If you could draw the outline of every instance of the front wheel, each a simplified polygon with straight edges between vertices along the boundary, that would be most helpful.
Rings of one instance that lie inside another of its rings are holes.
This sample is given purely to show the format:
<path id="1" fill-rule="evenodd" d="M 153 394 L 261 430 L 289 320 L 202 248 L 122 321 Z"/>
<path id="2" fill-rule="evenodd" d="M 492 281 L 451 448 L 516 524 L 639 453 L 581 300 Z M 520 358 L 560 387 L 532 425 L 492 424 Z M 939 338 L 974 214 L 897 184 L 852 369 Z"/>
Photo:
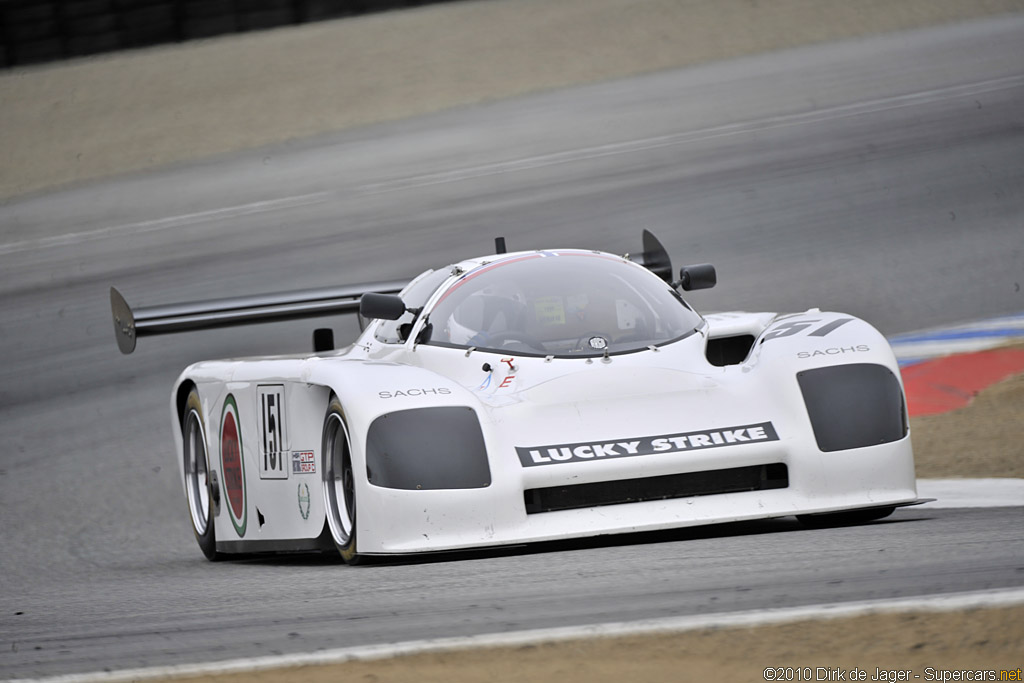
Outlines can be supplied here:
<path id="1" fill-rule="evenodd" d="M 222 556 L 216 550 L 216 544 L 213 517 L 216 484 L 211 474 L 207 454 L 204 423 L 199 395 L 197 390 L 193 387 L 187 399 L 182 425 L 184 470 L 186 496 L 194 533 L 199 546 L 205 557 L 213 562 Z"/>
<path id="2" fill-rule="evenodd" d="M 341 404 L 336 397 L 332 397 L 325 418 L 322 440 L 322 483 L 328 524 L 334 542 L 343 559 L 349 564 L 358 564 L 361 558 L 356 551 L 356 504 L 355 481 L 352 463 L 350 441 Z"/>

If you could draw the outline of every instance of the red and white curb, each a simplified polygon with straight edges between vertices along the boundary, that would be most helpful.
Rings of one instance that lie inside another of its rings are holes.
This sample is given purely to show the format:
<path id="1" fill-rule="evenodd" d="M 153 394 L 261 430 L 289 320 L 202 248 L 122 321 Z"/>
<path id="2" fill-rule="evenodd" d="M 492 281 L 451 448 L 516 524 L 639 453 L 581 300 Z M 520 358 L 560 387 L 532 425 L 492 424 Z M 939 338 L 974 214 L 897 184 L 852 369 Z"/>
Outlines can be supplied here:
<path id="1" fill-rule="evenodd" d="M 1024 371 L 1024 350 L 1000 348 L 1010 344 L 1024 342 L 1024 313 L 892 336 L 889 340 L 900 364 L 911 417 L 944 413 L 966 406 L 979 391 L 1002 380 Z M 916 487 L 920 497 L 937 499 L 924 505 L 930 508 L 967 508 L 1024 506 L 1024 479 L 1004 478 L 982 479 L 919 479 Z"/>
<path id="2" fill-rule="evenodd" d="M 909 366 L 938 357 L 987 350 L 1024 340 L 1024 312 L 966 323 L 933 328 L 889 337 L 889 341 L 901 366 Z"/>
<path id="3" fill-rule="evenodd" d="M 910 417 L 940 414 L 964 407 L 983 389 L 1024 371 L 1024 348 L 1004 348 L 1010 344 L 1024 342 L 1024 313 L 893 336 L 889 340 L 900 364 Z"/>

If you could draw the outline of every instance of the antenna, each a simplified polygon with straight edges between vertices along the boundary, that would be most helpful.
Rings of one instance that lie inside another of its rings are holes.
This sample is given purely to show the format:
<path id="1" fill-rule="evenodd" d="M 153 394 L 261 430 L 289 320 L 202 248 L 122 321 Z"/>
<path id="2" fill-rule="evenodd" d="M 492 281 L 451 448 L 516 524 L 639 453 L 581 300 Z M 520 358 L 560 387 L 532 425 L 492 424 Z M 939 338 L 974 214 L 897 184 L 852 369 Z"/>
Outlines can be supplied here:
<path id="1" fill-rule="evenodd" d="M 503 254 L 507 253 L 506 245 L 504 237 L 495 237 L 495 253 L 499 254 Z"/>

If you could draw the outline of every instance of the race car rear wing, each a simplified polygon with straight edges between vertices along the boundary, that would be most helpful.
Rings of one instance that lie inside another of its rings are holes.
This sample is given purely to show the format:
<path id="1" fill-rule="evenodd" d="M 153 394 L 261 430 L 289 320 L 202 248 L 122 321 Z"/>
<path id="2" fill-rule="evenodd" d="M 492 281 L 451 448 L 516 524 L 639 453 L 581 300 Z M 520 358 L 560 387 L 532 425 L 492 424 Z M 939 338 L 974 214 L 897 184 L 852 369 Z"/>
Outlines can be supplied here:
<path id="1" fill-rule="evenodd" d="M 129 354 L 134 350 L 139 337 L 259 323 L 276 322 L 359 312 L 359 298 L 367 292 L 396 294 L 406 285 L 407 281 L 390 281 L 335 287 L 146 307 L 132 310 L 118 290 L 111 287 L 110 294 L 116 341 L 122 353 Z"/>

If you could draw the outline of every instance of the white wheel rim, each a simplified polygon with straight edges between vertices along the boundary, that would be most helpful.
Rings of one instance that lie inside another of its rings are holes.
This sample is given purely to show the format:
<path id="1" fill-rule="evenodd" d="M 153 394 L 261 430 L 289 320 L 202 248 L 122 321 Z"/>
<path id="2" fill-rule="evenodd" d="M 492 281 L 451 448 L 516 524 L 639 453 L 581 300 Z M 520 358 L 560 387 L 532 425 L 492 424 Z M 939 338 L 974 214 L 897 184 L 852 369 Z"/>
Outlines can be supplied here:
<path id="1" fill-rule="evenodd" d="M 323 482 L 325 499 L 327 504 L 327 516 L 332 535 L 337 545 L 344 546 L 351 540 L 353 523 L 354 485 L 349 447 L 348 433 L 343 421 L 337 414 L 331 414 L 328 418 L 325 427 L 323 449 Z"/>
<path id="2" fill-rule="evenodd" d="M 186 491 L 189 508 L 195 530 L 200 535 L 205 535 L 209 522 L 210 505 L 209 486 L 209 473 L 206 454 L 205 439 L 201 421 L 197 411 L 192 408 L 186 417 L 186 427 L 183 435 Z"/>

